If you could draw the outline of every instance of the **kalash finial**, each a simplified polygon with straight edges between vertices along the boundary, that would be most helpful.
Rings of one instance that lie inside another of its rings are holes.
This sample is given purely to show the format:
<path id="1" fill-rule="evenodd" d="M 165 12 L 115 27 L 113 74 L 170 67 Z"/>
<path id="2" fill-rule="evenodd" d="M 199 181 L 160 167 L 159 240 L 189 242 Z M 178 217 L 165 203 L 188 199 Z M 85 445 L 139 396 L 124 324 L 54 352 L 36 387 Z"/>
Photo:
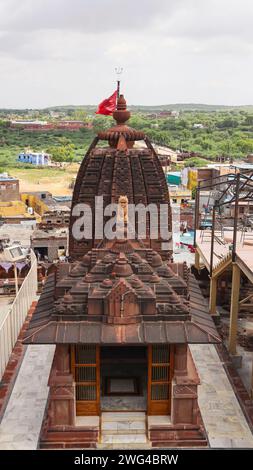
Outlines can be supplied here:
<path id="1" fill-rule="evenodd" d="M 117 124 L 117 125 L 121 125 L 125 124 L 126 121 L 128 121 L 131 115 L 131 113 L 127 110 L 127 106 L 126 101 L 123 95 L 124 94 L 121 94 L 118 99 L 117 103 L 117 107 L 115 111 L 113 113 L 113 118 L 116 120 Z"/>

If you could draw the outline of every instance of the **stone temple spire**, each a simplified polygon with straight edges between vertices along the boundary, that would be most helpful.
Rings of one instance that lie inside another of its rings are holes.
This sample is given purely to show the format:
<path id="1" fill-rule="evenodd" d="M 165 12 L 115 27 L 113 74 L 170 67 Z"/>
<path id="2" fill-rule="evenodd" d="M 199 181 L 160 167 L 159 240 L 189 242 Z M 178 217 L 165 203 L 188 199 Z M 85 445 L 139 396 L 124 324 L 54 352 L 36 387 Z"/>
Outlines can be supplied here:
<path id="1" fill-rule="evenodd" d="M 94 140 L 83 161 L 78 173 L 73 194 L 70 224 L 69 252 L 72 259 L 79 259 L 93 249 L 99 246 L 104 240 L 104 232 L 96 238 L 96 196 L 103 196 L 103 207 L 112 203 L 121 204 L 124 211 L 124 223 L 126 223 L 129 204 L 137 205 L 142 203 L 146 208 L 150 204 L 160 205 L 165 203 L 168 207 L 168 233 L 172 233 L 172 224 L 170 202 L 166 179 L 158 157 L 148 138 L 144 133 L 129 126 L 128 122 L 131 115 L 128 109 L 125 97 L 121 94 L 118 99 L 117 108 L 112 115 L 116 123 L 109 129 L 100 132 Z M 90 207 L 92 214 L 92 237 L 88 239 L 75 239 L 72 229 L 77 218 L 73 213 L 73 208 L 79 203 L 84 203 Z M 146 238 L 142 240 L 142 245 L 159 253 L 162 259 L 171 259 L 171 250 L 164 250 L 162 246 L 163 238 L 160 230 L 156 239 L 151 238 L 150 218 L 146 216 Z M 137 216 L 132 231 L 137 235 L 139 225 Z M 107 219 L 102 210 L 102 224 L 104 228 Z M 143 145 L 136 146 L 135 141 L 143 141 Z M 98 145 L 100 141 L 106 141 L 107 145 Z"/>

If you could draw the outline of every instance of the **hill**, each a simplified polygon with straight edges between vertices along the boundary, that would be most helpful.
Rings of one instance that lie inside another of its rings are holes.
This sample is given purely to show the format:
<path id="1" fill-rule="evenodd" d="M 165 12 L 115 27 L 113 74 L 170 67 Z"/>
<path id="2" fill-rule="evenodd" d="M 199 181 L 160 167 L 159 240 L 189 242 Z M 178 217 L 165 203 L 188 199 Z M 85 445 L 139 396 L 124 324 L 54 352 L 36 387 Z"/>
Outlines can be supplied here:
<path id="1" fill-rule="evenodd" d="M 129 105 L 128 108 L 134 112 L 145 112 L 149 113 L 163 111 L 167 110 L 186 111 L 211 112 L 228 111 L 244 111 L 253 112 L 253 105 L 238 105 L 234 106 L 224 105 L 215 105 L 200 103 L 170 103 L 172 104 L 152 105 Z M 37 111 L 47 113 L 51 111 L 67 113 L 73 111 L 82 109 L 89 113 L 94 113 L 97 108 L 97 105 L 83 105 L 67 105 L 55 106 L 38 109 L 12 109 L 0 108 L 0 114 L 17 113 L 24 114 L 29 111 Z"/>

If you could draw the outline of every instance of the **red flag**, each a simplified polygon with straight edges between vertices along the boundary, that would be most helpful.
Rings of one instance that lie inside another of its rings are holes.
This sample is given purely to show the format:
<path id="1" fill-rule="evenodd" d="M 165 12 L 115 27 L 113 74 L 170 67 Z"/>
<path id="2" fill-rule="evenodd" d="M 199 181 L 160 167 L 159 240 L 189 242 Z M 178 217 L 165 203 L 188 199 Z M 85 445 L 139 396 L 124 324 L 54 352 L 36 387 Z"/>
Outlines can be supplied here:
<path id="1" fill-rule="evenodd" d="M 104 100 L 98 105 L 98 110 L 97 108 L 96 114 L 108 115 L 112 115 L 116 108 L 117 100 L 117 89 L 110 97 Z"/>

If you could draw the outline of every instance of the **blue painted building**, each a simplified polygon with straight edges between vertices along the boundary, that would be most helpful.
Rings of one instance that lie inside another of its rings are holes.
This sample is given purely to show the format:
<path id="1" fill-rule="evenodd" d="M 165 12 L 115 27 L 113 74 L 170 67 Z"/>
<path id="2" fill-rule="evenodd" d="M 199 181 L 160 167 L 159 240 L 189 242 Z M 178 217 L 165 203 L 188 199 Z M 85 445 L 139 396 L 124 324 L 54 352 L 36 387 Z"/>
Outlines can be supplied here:
<path id="1" fill-rule="evenodd" d="M 31 164 L 39 166 L 46 166 L 50 164 L 51 164 L 51 157 L 49 154 L 42 152 L 41 153 L 37 152 L 21 152 L 18 157 L 17 160 L 18 162 Z"/>

